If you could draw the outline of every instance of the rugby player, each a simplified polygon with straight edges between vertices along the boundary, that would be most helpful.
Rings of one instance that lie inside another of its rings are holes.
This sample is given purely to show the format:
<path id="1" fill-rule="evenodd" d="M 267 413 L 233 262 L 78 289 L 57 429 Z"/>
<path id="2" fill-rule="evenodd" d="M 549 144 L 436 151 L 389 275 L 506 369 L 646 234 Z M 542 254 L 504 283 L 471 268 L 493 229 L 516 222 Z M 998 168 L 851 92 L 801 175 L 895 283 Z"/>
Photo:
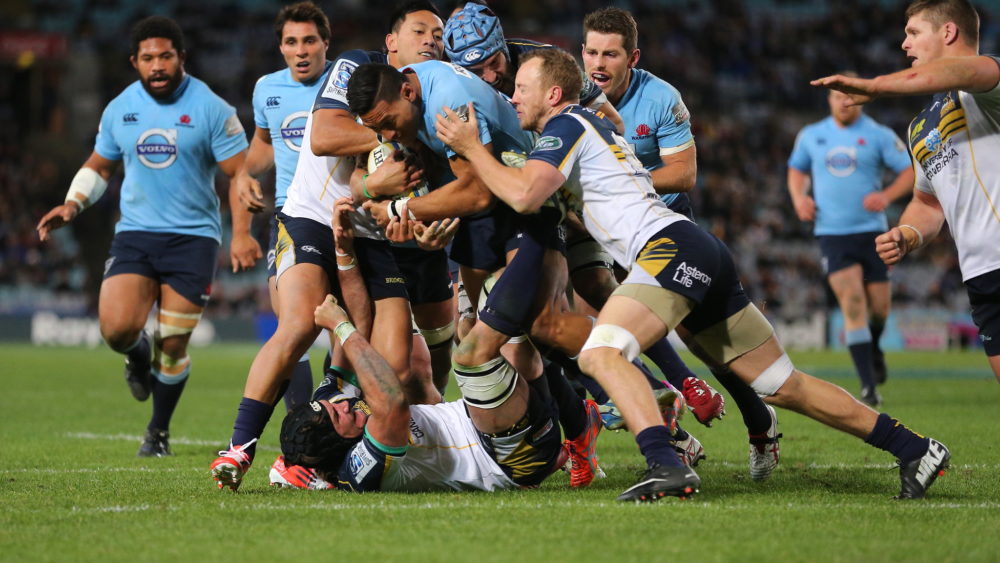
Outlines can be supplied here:
<path id="1" fill-rule="evenodd" d="M 256 442 L 271 416 L 277 398 L 294 365 L 320 333 L 309 315 L 328 293 L 341 295 L 364 334 L 370 335 L 372 345 L 387 359 L 411 393 L 424 395 L 419 402 L 435 403 L 441 399 L 428 374 L 426 381 L 410 381 L 411 317 L 404 280 L 393 258 L 383 231 L 361 212 L 354 217 L 354 227 L 358 234 L 357 265 L 364 275 L 365 286 L 360 292 L 348 291 L 337 283 L 338 267 L 352 267 L 348 264 L 338 264 L 331 228 L 333 203 L 340 197 L 351 197 L 351 180 L 355 176 L 353 156 L 369 151 L 378 145 L 377 137 L 343 109 L 347 81 L 356 65 L 351 51 L 336 59 L 324 78 L 305 124 L 298 162 L 281 211 L 278 215 L 278 235 L 275 250 L 276 283 L 279 307 L 277 331 L 258 353 L 250 369 L 228 449 L 220 452 L 210 467 L 218 487 L 236 490 L 253 462 Z M 411 2 L 393 13 L 393 32 L 386 36 L 387 58 L 398 65 L 441 58 L 440 19 L 424 2 Z M 404 185 L 412 187 L 418 180 L 415 170 L 404 161 L 391 161 L 379 168 L 373 178 L 398 175 Z M 374 303 L 374 315 L 368 310 L 370 298 Z"/>
<path id="2" fill-rule="evenodd" d="M 714 367 L 725 366 L 776 405 L 791 409 L 892 453 L 900 460 L 901 498 L 919 498 L 947 466 L 951 455 L 943 444 L 916 434 L 888 415 L 877 413 L 840 388 L 796 370 L 775 337 L 772 327 L 744 294 L 727 247 L 685 217 L 670 210 L 656 195 L 648 172 L 610 122 L 576 103 L 579 90 L 579 69 L 570 54 L 557 50 L 538 50 L 522 59 L 513 100 L 523 127 L 541 134 L 524 168 L 505 167 L 480 143 L 475 115 L 470 111 L 468 123 L 447 107 L 436 121 L 438 137 L 467 159 L 492 192 L 520 213 L 535 210 L 571 177 L 580 178 L 575 190 L 588 229 L 617 261 L 629 268 L 629 275 L 603 309 L 580 357 L 581 367 L 600 382 L 620 408 L 648 464 L 646 474 L 617 498 L 623 501 L 654 501 L 666 495 L 688 496 L 697 492 L 701 481 L 693 470 L 683 465 L 670 445 L 670 436 L 642 374 L 630 362 L 645 347 L 675 328 L 699 357 Z"/>
<path id="3" fill-rule="evenodd" d="M 252 97 L 256 127 L 244 166 L 235 180 L 241 203 L 253 212 L 263 211 L 265 207 L 262 190 L 256 178 L 276 167 L 275 200 L 275 213 L 271 218 L 267 260 L 269 293 L 273 310 L 277 314 L 280 310 L 276 285 L 275 250 L 278 229 L 277 216 L 285 201 L 287 189 L 293 177 L 301 146 L 305 122 L 322 82 L 321 78 L 333 64 L 325 60 L 330 38 L 329 21 L 324 13 L 311 1 L 284 6 L 275 19 L 275 31 L 286 68 L 258 78 Z M 307 351 L 295 365 L 284 396 L 285 406 L 289 409 L 308 400 L 313 390 L 312 375 Z"/>
<path id="4" fill-rule="evenodd" d="M 641 56 L 637 47 L 638 27 L 631 14 L 618 8 L 606 8 L 591 13 L 584 17 L 582 58 L 587 76 L 598 84 L 618 110 L 625 124 L 625 136 L 633 151 L 650 174 L 654 188 L 667 207 L 694 220 L 688 193 L 694 187 L 697 173 L 696 150 L 689 113 L 678 92 L 673 86 L 649 72 L 636 67 Z M 780 452 L 776 413 L 762 401 L 750 387 L 728 372 L 720 371 L 714 375 L 724 385 L 739 407 L 749 434 L 749 471 L 754 480 L 766 480 L 777 465 Z M 708 425 L 724 413 L 724 403 L 721 396 L 687 367 L 667 340 L 663 338 L 644 352 L 661 370 L 674 387 L 682 389 L 685 399 L 700 423 Z M 675 447 L 684 454 L 689 464 L 704 455 L 701 444 L 681 428 L 675 436 Z M 597 304 L 602 306 L 618 285 L 612 276 L 606 275 L 599 291 Z M 609 409 L 602 405 L 602 413 Z"/>
<path id="5" fill-rule="evenodd" d="M 875 408 L 882 402 L 876 386 L 885 382 L 887 375 L 884 355 L 878 343 L 890 310 L 891 290 L 887 268 L 876 252 L 874 239 L 889 227 L 884 210 L 892 202 L 911 193 L 915 178 L 906 147 L 893 131 L 863 114 L 860 106 L 851 104 L 848 95 L 835 90 L 829 92 L 828 101 L 831 115 L 821 121 L 808 125 L 799 132 L 788 163 L 788 188 L 798 218 L 803 221 L 815 221 L 814 231 L 822 252 L 822 267 L 844 317 L 844 337 L 861 384 L 860 399 Z M 882 175 L 886 169 L 896 175 L 891 184 L 882 189 Z M 812 197 L 807 193 L 811 182 Z"/>
<path id="6" fill-rule="evenodd" d="M 126 356 L 125 376 L 133 396 L 142 402 L 153 394 L 153 412 L 138 456 L 170 456 L 169 424 L 192 369 L 187 344 L 209 299 L 222 232 L 214 180 L 218 169 L 232 180 L 245 161 L 247 141 L 235 109 L 213 93 L 205 83 L 184 72 L 186 53 L 183 34 L 176 21 L 155 15 L 139 21 L 131 31 L 131 63 L 140 77 L 107 105 L 102 116 L 94 150 L 72 181 L 64 203 L 48 212 L 37 225 L 40 238 L 46 241 L 50 232 L 69 222 L 101 197 L 120 160 L 124 161 L 125 175 L 121 190 L 121 218 L 117 224 L 100 292 L 99 319 L 101 334 L 112 349 Z M 230 251 L 234 270 L 252 266 L 262 253 L 253 238 L 239 250 L 235 239 Z M 248 236 L 249 213 L 237 204 L 232 210 L 235 234 L 242 230 L 236 225 L 241 221 Z M 158 306 L 156 330 L 152 336 L 143 329 L 154 303 Z"/>
<path id="7" fill-rule="evenodd" d="M 1000 248 L 994 242 L 1000 234 L 1000 218 L 995 207 L 1000 199 L 1000 174 L 993 157 L 1000 148 L 1000 57 L 979 55 L 979 16 L 969 0 L 918 0 L 909 4 L 903 46 L 913 68 L 869 79 L 836 75 L 815 80 L 811 84 L 845 92 L 855 104 L 865 104 L 880 96 L 935 95 L 909 126 L 908 140 L 917 177 L 913 197 L 900 218 L 900 224 L 875 238 L 876 249 L 885 264 L 894 264 L 938 234 L 946 221 L 958 249 L 960 267 L 972 307 L 972 314 L 992 370 L 1000 382 Z"/>

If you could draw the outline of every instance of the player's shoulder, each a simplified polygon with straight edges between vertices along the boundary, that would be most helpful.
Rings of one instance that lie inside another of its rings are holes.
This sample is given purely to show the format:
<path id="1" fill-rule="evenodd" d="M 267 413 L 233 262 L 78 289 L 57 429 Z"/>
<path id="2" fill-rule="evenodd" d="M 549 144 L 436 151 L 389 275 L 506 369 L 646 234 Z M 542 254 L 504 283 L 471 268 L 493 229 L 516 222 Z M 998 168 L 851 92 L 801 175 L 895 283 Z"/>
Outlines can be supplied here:
<path id="1" fill-rule="evenodd" d="M 141 81 L 137 80 L 127 86 L 115 97 L 109 101 L 106 107 L 108 109 L 115 109 L 124 106 L 133 106 L 137 103 L 142 103 L 145 92 L 143 87 Z"/>
<path id="2" fill-rule="evenodd" d="M 255 85 L 257 88 L 266 87 L 274 85 L 283 85 L 288 83 L 292 80 L 290 69 L 288 67 L 266 74 L 265 74 L 258 78 Z"/>
<path id="3" fill-rule="evenodd" d="M 632 71 L 634 79 L 642 90 L 644 97 L 658 97 L 662 99 L 674 100 L 680 97 L 680 93 L 672 84 L 658 76 L 644 69 L 634 68 Z"/>
<path id="4" fill-rule="evenodd" d="M 540 141 L 547 136 L 556 135 L 560 136 L 567 135 L 578 135 L 584 132 L 588 123 L 597 127 L 602 126 L 604 121 L 610 122 L 593 110 L 575 104 L 566 107 L 559 113 L 549 119 L 542 131 Z"/>
<path id="5" fill-rule="evenodd" d="M 832 117 L 827 117 L 822 119 L 805 125 L 800 131 L 799 136 L 801 138 L 808 138 L 819 134 L 825 130 L 828 130 L 832 124 Z"/>
<path id="6" fill-rule="evenodd" d="M 219 107 L 228 108 L 232 106 L 210 88 L 207 83 L 196 77 L 188 75 L 189 82 L 187 86 L 187 95 L 198 98 L 200 103 L 207 103 L 214 104 Z"/>
<path id="7" fill-rule="evenodd" d="M 369 63 L 381 63 L 386 64 L 387 58 L 385 54 L 378 51 L 374 51 L 361 49 L 351 49 L 340 53 L 334 60 L 334 64 L 339 66 L 342 62 L 349 62 L 358 65 Z"/>
<path id="8" fill-rule="evenodd" d="M 519 38 L 510 38 L 505 40 L 509 51 L 516 53 L 524 53 L 538 49 L 550 49 L 555 47 L 553 45 L 529 39 Z"/>

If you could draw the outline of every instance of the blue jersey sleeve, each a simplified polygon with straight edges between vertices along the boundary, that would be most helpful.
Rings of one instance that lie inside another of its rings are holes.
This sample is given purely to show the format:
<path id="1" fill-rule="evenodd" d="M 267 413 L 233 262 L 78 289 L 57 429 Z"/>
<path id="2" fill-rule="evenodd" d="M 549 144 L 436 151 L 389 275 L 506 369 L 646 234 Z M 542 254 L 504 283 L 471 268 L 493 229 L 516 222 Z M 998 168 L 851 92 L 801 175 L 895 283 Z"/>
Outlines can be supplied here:
<path id="1" fill-rule="evenodd" d="M 391 465 L 406 454 L 407 446 L 396 448 L 384 446 L 370 436 L 366 427 L 362 440 L 355 445 L 348 453 L 340 467 L 335 485 L 337 488 L 357 492 L 367 492 L 380 490 L 382 478 Z"/>
<path id="2" fill-rule="evenodd" d="M 261 91 L 262 89 L 262 84 L 266 78 L 266 76 L 260 78 L 256 83 L 252 97 L 252 103 L 254 115 L 254 122 L 256 126 L 262 129 L 270 129 L 264 110 L 266 101 Z"/>
<path id="3" fill-rule="evenodd" d="M 592 103 L 603 95 L 603 92 L 598 85 L 588 78 L 585 72 L 581 71 L 581 76 L 583 80 L 583 86 L 580 95 L 580 105 L 590 108 Z M 608 100 L 604 97 L 601 105 Z"/>
<path id="4" fill-rule="evenodd" d="M 579 154 L 577 150 L 578 144 L 585 132 L 584 126 L 576 119 L 567 114 L 556 116 L 549 120 L 528 157 L 531 160 L 539 160 L 551 164 L 561 171 L 565 177 L 569 177 L 569 172 Z"/>
<path id="5" fill-rule="evenodd" d="M 216 162 L 221 162 L 230 158 L 249 147 L 244 129 L 233 107 L 219 100 L 211 134 L 212 151 Z"/>
<path id="6" fill-rule="evenodd" d="M 322 88 L 318 92 L 313 108 L 313 112 L 320 109 L 341 109 L 345 111 L 350 111 L 347 99 L 347 90 L 350 78 L 359 66 L 366 63 L 374 62 L 368 51 L 360 50 L 351 50 L 343 53 L 335 60 L 326 78 Z"/>
<path id="7" fill-rule="evenodd" d="M 123 158 L 122 151 L 114 136 L 114 118 L 111 103 L 105 109 L 102 115 L 95 143 L 94 149 L 98 154 L 107 159 L 117 161 Z"/>
<path id="8" fill-rule="evenodd" d="M 795 142 L 793 150 L 788 161 L 788 166 L 806 174 L 809 174 L 811 170 L 811 157 L 806 146 L 807 129 L 803 129 L 797 136 Z"/>
<path id="9" fill-rule="evenodd" d="M 906 169 L 911 167 L 911 161 L 906 146 L 900 138 L 888 127 L 881 127 L 880 150 L 881 156 L 885 166 L 898 174 Z"/>
<path id="10" fill-rule="evenodd" d="M 693 144 L 693 136 L 691 132 L 690 115 L 678 92 L 671 87 L 672 93 L 672 103 L 664 106 L 665 115 L 659 121 L 656 132 L 657 143 L 661 150 L 661 154 L 665 154 L 663 149 L 677 149 L 674 153 L 685 149 Z M 668 150 L 666 154 L 671 154 Z"/>

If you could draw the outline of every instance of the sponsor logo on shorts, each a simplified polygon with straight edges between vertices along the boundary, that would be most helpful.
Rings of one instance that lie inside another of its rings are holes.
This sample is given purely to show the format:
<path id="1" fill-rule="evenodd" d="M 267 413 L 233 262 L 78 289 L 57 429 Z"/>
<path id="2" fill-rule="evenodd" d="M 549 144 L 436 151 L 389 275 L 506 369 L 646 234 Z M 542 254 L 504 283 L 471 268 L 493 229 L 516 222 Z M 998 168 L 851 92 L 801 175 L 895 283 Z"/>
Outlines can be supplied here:
<path id="1" fill-rule="evenodd" d="M 712 278 L 694 266 L 688 266 L 685 262 L 681 262 L 675 271 L 672 280 L 684 286 L 690 288 L 696 282 L 706 285 L 711 285 Z"/>
<path id="2" fill-rule="evenodd" d="M 676 255 L 678 251 L 678 246 L 672 239 L 664 237 L 652 240 L 643 248 L 637 260 L 637 264 L 650 275 L 654 277 L 660 274 Z"/>
<path id="3" fill-rule="evenodd" d="M 113 256 L 105 260 L 104 275 L 107 275 L 110 269 L 115 261 L 115 257 Z"/>
<path id="4" fill-rule="evenodd" d="M 298 247 L 304 252 L 312 253 L 316 254 L 321 255 L 321 253 L 318 249 L 311 245 L 305 245 Z"/>
<path id="5" fill-rule="evenodd" d="M 386 277 L 385 279 L 385 283 L 390 284 L 404 284 L 406 280 L 402 277 L 397 277 L 399 276 L 395 277 Z"/>
<path id="6" fill-rule="evenodd" d="M 371 454 L 363 443 L 360 443 L 352 449 L 349 461 L 349 467 L 351 472 L 358 481 L 362 481 L 373 468 L 377 465 L 377 461 Z"/>

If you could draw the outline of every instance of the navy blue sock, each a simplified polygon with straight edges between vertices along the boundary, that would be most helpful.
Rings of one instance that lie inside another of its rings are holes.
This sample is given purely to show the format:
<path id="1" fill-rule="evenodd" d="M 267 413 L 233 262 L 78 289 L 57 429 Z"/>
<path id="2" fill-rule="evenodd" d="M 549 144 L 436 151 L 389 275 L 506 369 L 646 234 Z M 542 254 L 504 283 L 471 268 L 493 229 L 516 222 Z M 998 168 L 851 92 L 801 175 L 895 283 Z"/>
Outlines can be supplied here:
<path id="1" fill-rule="evenodd" d="M 284 395 L 284 400 L 287 411 L 291 411 L 296 406 L 309 401 L 313 391 L 313 383 L 311 367 L 307 354 L 295 364 L 292 372 L 288 387 Z"/>
<path id="2" fill-rule="evenodd" d="M 531 321 L 537 312 L 533 297 L 537 294 L 541 281 L 540 273 L 544 261 L 545 249 L 530 231 L 523 230 L 518 233 L 518 251 L 497 280 L 488 295 L 484 307 L 479 313 L 479 320 L 497 331 L 510 336 L 515 336 L 530 329 Z"/>
<path id="3" fill-rule="evenodd" d="M 880 413 L 873 431 L 865 438 L 865 442 L 877 448 L 890 452 L 904 463 L 923 456 L 927 451 L 929 444 L 929 440 L 913 432 L 897 420 L 884 413 Z"/>
<path id="4" fill-rule="evenodd" d="M 663 381 L 656 378 L 652 372 L 640 359 L 635 359 L 632 363 L 635 367 L 641 371 L 646 378 L 652 390 L 667 388 Z"/>
<path id="5" fill-rule="evenodd" d="M 713 370 L 713 374 L 726 390 L 737 405 L 743 418 L 745 426 L 750 434 L 759 434 L 766 433 L 770 427 L 771 421 L 770 415 L 763 401 L 752 388 L 727 369 L 717 371 Z"/>
<path id="6" fill-rule="evenodd" d="M 597 382 L 596 380 L 585 374 L 580 374 L 577 379 L 590 394 L 598 404 L 604 404 L 608 402 L 610 398 L 601 386 Z"/>
<path id="7" fill-rule="evenodd" d="M 881 351 L 880 344 L 880 339 L 885 327 L 885 319 L 873 317 L 869 319 L 869 328 L 871 336 L 871 340 L 876 351 Z"/>
<path id="8" fill-rule="evenodd" d="M 684 466 L 675 452 L 671 443 L 672 437 L 668 428 L 663 425 L 657 425 L 645 429 L 638 433 L 635 439 L 642 454 L 645 458 L 648 466 L 658 465 L 672 467 L 680 467 Z"/>
<path id="9" fill-rule="evenodd" d="M 695 377 L 695 375 L 686 365 L 674 349 L 670 344 L 667 338 L 663 338 L 648 348 L 644 353 L 661 371 L 669 382 L 678 389 L 682 389 L 683 385 L 683 380 L 689 377 Z"/>
<path id="10" fill-rule="evenodd" d="M 240 403 L 231 440 L 232 445 L 241 445 L 260 437 L 274 410 L 274 405 L 243 397 Z M 245 450 L 251 457 L 254 455 L 256 443 Z"/>
<path id="11" fill-rule="evenodd" d="M 675 441 L 682 441 L 687 439 L 691 436 L 678 424 L 672 437 Z"/>
<path id="12" fill-rule="evenodd" d="M 547 383 L 547 390 L 555 401 L 559 411 L 559 419 L 566 438 L 575 440 L 586 428 L 587 421 L 585 403 L 573 389 L 558 365 L 550 362 L 551 367 L 547 367 L 543 376 L 536 379 L 536 381 L 541 380 Z"/>
<path id="13" fill-rule="evenodd" d="M 151 363 L 151 356 L 150 339 L 146 338 L 144 333 L 140 332 L 139 338 L 125 354 L 128 358 L 130 364 L 140 366 L 149 366 Z"/>
<path id="14" fill-rule="evenodd" d="M 847 345 L 860 380 L 863 387 L 872 387 L 874 384 L 874 351 L 872 343 L 872 336 L 867 326 L 857 329 L 845 332 L 845 341 Z"/>
<path id="15" fill-rule="evenodd" d="M 169 431 L 170 421 L 185 387 L 190 370 L 190 366 L 181 374 L 173 377 L 165 376 L 154 370 L 152 382 L 153 411 L 147 429 L 154 430 Z"/>

